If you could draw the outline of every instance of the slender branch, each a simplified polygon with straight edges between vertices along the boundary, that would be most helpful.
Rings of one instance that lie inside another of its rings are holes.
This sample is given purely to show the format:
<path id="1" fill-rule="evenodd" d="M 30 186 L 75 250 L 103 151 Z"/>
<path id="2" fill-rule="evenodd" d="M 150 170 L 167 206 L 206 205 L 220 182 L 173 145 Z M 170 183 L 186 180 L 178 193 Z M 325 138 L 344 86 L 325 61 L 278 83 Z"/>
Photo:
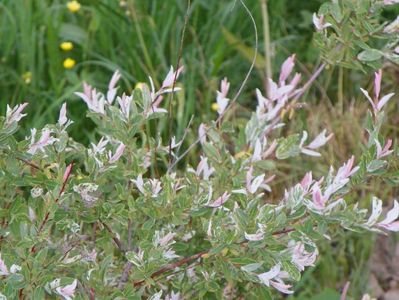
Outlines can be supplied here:
<path id="1" fill-rule="evenodd" d="M 285 229 L 278 231 L 272 233 L 272 235 L 278 235 L 285 234 L 296 230 L 293 228 L 288 228 L 286 229 Z"/>
<path id="2" fill-rule="evenodd" d="M 33 163 L 27 160 L 20 157 L 16 157 L 16 159 L 22 162 L 27 165 L 28 165 L 33 168 L 40 171 L 43 171 L 40 167 Z"/>
<path id="3" fill-rule="evenodd" d="M 178 157 L 180 152 L 181 146 L 182 146 L 184 141 L 186 138 L 190 128 L 191 128 L 192 123 L 194 119 L 194 115 L 192 115 L 185 129 L 182 137 L 179 143 L 181 143 L 180 144 L 175 151 L 176 158 L 177 157 Z"/>
<path id="4" fill-rule="evenodd" d="M 132 248 L 132 222 L 130 218 L 128 221 L 128 249 L 131 250 Z"/>
<path id="5" fill-rule="evenodd" d="M 341 295 L 340 298 L 340 300 L 346 300 L 347 293 L 350 285 L 350 282 L 348 281 L 346 282 Z"/>
<path id="6" fill-rule="evenodd" d="M 182 56 L 184 39 L 187 25 L 188 24 L 190 8 L 191 8 L 191 0 L 188 0 L 187 8 L 184 20 L 184 24 L 182 30 L 182 34 L 180 42 L 180 46 L 178 56 L 178 58 L 173 81 L 171 98 L 170 98 L 168 110 L 169 128 L 169 164 L 171 164 L 173 160 L 172 149 L 172 141 L 173 119 L 173 113 L 172 106 L 174 98 L 174 92 L 178 74 L 178 70 L 180 67 L 181 60 Z"/>
<path id="7" fill-rule="evenodd" d="M 237 92 L 227 107 L 221 115 L 216 119 L 215 124 L 219 124 L 228 111 L 230 111 L 236 101 L 241 94 L 243 90 L 246 85 L 249 78 L 255 65 L 256 60 L 258 51 L 258 33 L 256 23 L 254 18 L 251 12 L 242 0 L 240 0 L 241 5 L 243 6 L 246 12 L 250 18 L 254 29 L 255 37 L 255 49 L 253 58 L 249 69 Z M 208 132 L 212 128 L 207 128 L 204 133 L 197 138 L 180 156 L 176 158 L 176 160 L 167 168 L 169 173 L 177 164 L 180 161 L 195 147 Z"/>
<path id="8" fill-rule="evenodd" d="M 206 251 L 202 251 L 198 253 L 188 257 L 186 257 L 174 263 L 169 264 L 163 267 L 157 271 L 153 273 L 150 277 L 153 279 L 164 273 L 174 269 L 180 266 L 191 262 L 201 257 L 209 252 L 207 249 Z M 145 281 L 146 280 L 141 280 L 133 283 L 134 287 L 137 287 L 142 285 Z"/>
<path id="9" fill-rule="evenodd" d="M 130 271 L 133 266 L 133 264 L 129 261 L 128 260 L 125 264 L 124 269 L 121 276 L 120 280 L 118 284 L 118 289 L 123 290 L 128 278 Z M 132 244 L 131 246 L 132 240 L 132 222 L 130 218 L 128 221 L 128 238 L 127 236 L 128 242 L 128 250 L 131 251 L 132 249 Z"/>
<path id="10" fill-rule="evenodd" d="M 268 78 L 272 78 L 272 71 L 271 56 L 270 37 L 269 18 L 268 9 L 268 5 L 267 0 L 261 0 L 262 19 L 263 23 L 264 48 L 264 53 L 266 61 L 265 64 L 265 73 L 266 77 L 265 84 L 266 90 L 269 96 L 269 89 Z"/>
<path id="11" fill-rule="evenodd" d="M 129 260 L 125 265 L 124 269 L 119 282 L 118 285 L 118 289 L 123 290 L 127 281 L 129 274 L 133 266 L 133 265 Z"/>
<path id="12" fill-rule="evenodd" d="M 195 254 L 181 259 L 173 263 L 168 264 L 155 272 L 149 278 L 154 279 L 159 276 L 166 272 L 167 272 L 185 264 L 188 264 L 197 259 L 201 258 L 210 253 L 210 250 L 205 250 Z M 296 230 L 293 228 L 287 228 L 282 230 L 273 232 L 272 235 L 279 235 L 291 232 Z M 145 281 L 146 280 L 141 280 L 139 281 L 133 282 L 134 287 L 137 287 L 142 285 Z"/>
<path id="13" fill-rule="evenodd" d="M 125 253 L 125 248 L 120 240 L 113 232 L 109 226 L 101 220 L 99 218 L 99 221 L 104 227 L 112 236 L 112 238 L 120 251 L 123 253 Z"/>
<path id="14" fill-rule="evenodd" d="M 295 96 L 294 100 L 298 100 L 309 88 L 317 78 L 327 65 L 326 63 L 323 63 L 319 65 L 319 66 L 313 74 L 305 84 L 297 93 Z"/>
<path id="15" fill-rule="evenodd" d="M 95 292 L 94 288 L 89 288 L 89 299 L 91 300 L 95 300 Z"/>
<path id="16" fill-rule="evenodd" d="M 65 190 L 66 186 L 67 183 L 70 177 L 71 173 L 74 164 L 72 161 L 72 163 L 68 165 L 64 174 L 63 179 L 62 185 L 57 197 L 55 200 L 55 203 L 59 203 L 58 202 Z M 45 217 L 41 223 L 41 224 L 39 227 L 37 234 L 37 236 L 39 236 L 44 227 L 47 223 L 49 219 L 50 212 L 46 212 Z M 35 253 L 36 251 L 35 245 L 33 245 L 30 250 L 31 253 Z"/>

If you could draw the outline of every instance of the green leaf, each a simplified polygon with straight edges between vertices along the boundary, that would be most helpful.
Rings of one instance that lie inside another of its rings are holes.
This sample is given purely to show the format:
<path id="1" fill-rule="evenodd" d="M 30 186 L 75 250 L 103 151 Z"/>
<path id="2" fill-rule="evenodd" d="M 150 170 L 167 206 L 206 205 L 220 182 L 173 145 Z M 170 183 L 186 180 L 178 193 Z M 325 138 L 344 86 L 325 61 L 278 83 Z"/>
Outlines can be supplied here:
<path id="1" fill-rule="evenodd" d="M 208 158 L 214 161 L 221 161 L 221 157 L 218 151 L 218 150 L 213 144 L 209 143 L 204 143 L 203 148 L 205 153 Z"/>
<path id="2" fill-rule="evenodd" d="M 40 287 L 37 287 L 34 292 L 33 296 L 33 300 L 38 300 L 45 299 L 45 292 L 44 288 Z"/>
<path id="3" fill-rule="evenodd" d="M 248 264 L 241 267 L 241 271 L 242 270 L 249 273 L 253 272 L 260 268 L 262 265 L 262 263 L 251 263 L 253 264 Z"/>
<path id="4" fill-rule="evenodd" d="M 238 38 L 225 28 L 222 28 L 222 32 L 227 41 L 228 44 L 236 48 L 239 53 L 246 59 L 250 62 L 252 61 L 255 54 L 255 51 L 253 47 L 249 47 L 244 44 L 240 38 Z M 263 69 L 266 64 L 265 58 L 258 53 L 257 54 L 255 62 L 255 67 L 258 69 Z"/>
<path id="5" fill-rule="evenodd" d="M 61 25 L 60 29 L 59 34 L 62 40 L 71 41 L 81 45 L 85 43 L 87 39 L 87 34 L 85 30 L 78 26 L 71 23 L 65 23 Z"/>
<path id="6" fill-rule="evenodd" d="M 257 299 L 268 300 L 273 300 L 273 297 L 271 296 L 270 289 L 264 286 L 261 285 L 257 287 L 255 293 L 255 297 L 257 297 Z"/>
<path id="7" fill-rule="evenodd" d="M 312 300 L 336 300 L 340 299 L 340 295 L 337 291 L 330 288 L 326 288 L 320 293 L 309 299 Z M 301 300 L 306 300 L 303 298 L 298 298 Z"/>
<path id="8" fill-rule="evenodd" d="M 382 168 L 387 164 L 386 161 L 380 160 L 372 160 L 367 166 L 367 171 L 371 173 L 376 171 Z"/>
<path id="9" fill-rule="evenodd" d="M 299 144 L 300 140 L 300 136 L 299 134 L 295 134 L 288 137 L 284 139 L 279 142 L 279 145 L 276 151 L 276 157 L 279 159 L 287 159 L 287 158 L 299 155 L 301 151 L 300 152 Z"/>
<path id="10" fill-rule="evenodd" d="M 274 170 L 276 167 L 275 162 L 271 160 L 262 160 L 254 162 L 254 166 L 259 168 L 265 171 L 267 171 Z"/>
<path id="11" fill-rule="evenodd" d="M 365 62 L 369 62 L 378 60 L 383 56 L 382 52 L 376 49 L 368 49 L 370 50 L 365 50 L 358 54 L 358 59 Z"/>
<path id="12" fill-rule="evenodd" d="M 290 276 L 293 280 L 298 281 L 299 281 L 301 277 L 301 273 L 300 272 L 297 268 L 293 263 L 287 261 L 283 261 L 282 263 L 282 267 Z"/>

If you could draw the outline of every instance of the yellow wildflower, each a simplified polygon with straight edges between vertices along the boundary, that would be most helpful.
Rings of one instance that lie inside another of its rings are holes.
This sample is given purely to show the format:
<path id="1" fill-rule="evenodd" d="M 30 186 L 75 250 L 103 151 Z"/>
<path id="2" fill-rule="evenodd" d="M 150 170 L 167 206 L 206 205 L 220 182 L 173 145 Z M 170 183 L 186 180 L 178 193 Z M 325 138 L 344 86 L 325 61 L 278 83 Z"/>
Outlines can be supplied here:
<path id="1" fill-rule="evenodd" d="M 71 42 L 63 42 L 60 44 L 60 48 L 64 51 L 69 51 L 73 49 L 73 43 Z"/>
<path id="2" fill-rule="evenodd" d="M 70 12 L 75 13 L 79 11 L 81 7 L 81 5 L 78 1 L 74 0 L 72 1 L 70 1 L 67 3 L 67 7 Z"/>
<path id="3" fill-rule="evenodd" d="M 216 111 L 220 108 L 219 107 L 218 103 L 215 102 L 214 104 L 213 102 L 211 106 L 212 110 Z"/>
<path id="4" fill-rule="evenodd" d="M 145 83 L 141 82 L 139 82 L 135 85 L 135 89 L 143 89 L 143 88 L 145 85 Z"/>
<path id="5" fill-rule="evenodd" d="M 222 256 L 226 256 L 229 250 L 228 248 L 224 248 L 221 252 Z"/>
<path id="6" fill-rule="evenodd" d="M 66 69 L 70 69 L 74 67 L 76 63 L 76 61 L 74 59 L 70 58 L 66 58 L 63 63 L 63 67 Z"/>
<path id="7" fill-rule="evenodd" d="M 248 155 L 250 154 L 246 151 L 241 151 L 237 153 L 236 153 L 234 157 L 238 159 Z"/>
<path id="8" fill-rule="evenodd" d="M 291 120 L 294 115 L 295 111 L 292 107 L 289 112 L 289 119 Z"/>
<path id="9" fill-rule="evenodd" d="M 22 76 L 23 81 L 24 79 L 25 84 L 30 84 L 32 79 L 32 73 L 29 71 L 25 72 Z"/>
<path id="10" fill-rule="evenodd" d="M 282 109 L 280 113 L 280 117 L 281 119 L 284 118 L 284 117 L 287 112 L 287 110 L 286 109 Z"/>

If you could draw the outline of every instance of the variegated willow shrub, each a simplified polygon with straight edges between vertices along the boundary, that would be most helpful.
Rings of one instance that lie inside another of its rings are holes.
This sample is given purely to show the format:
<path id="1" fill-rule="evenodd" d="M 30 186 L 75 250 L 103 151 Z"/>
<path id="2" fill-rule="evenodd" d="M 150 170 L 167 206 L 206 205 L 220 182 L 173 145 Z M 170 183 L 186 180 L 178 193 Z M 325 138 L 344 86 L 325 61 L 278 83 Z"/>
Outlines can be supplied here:
<path id="1" fill-rule="evenodd" d="M 228 294 L 265 299 L 274 293 L 292 293 L 304 270 L 314 264 L 318 256 L 317 243 L 328 238 L 331 228 L 356 231 L 399 231 L 399 203 L 395 201 L 392 209 L 382 218 L 382 200 L 373 197 L 371 212 L 345 201 L 346 194 L 372 177 L 382 175 L 393 155 L 392 141 L 380 135 L 380 131 L 386 116 L 384 110 L 393 93 L 381 96 L 382 71 L 375 72 L 374 93 L 361 90 L 372 106 L 366 118 L 367 143 L 361 146 L 363 153 L 360 157 L 351 156 L 320 178 L 314 178 L 311 172 L 303 171 L 303 179 L 286 189 L 278 202 L 271 201 L 268 194 L 274 186 L 275 162 L 304 155 L 320 157 L 318 149 L 324 146 L 333 135 L 324 131 L 312 138 L 305 132 L 283 136 L 284 112 L 293 109 L 308 85 L 301 86 L 301 74 L 293 74 L 295 59 L 294 54 L 283 63 L 278 81 L 269 80 L 267 97 L 257 90 L 257 106 L 244 127 L 233 123 L 225 114 L 233 102 L 229 97 L 230 83 L 224 78 L 217 94 L 218 120 L 200 126 L 198 132 L 199 150 L 191 146 L 180 155 L 183 140 L 162 141 L 159 133 L 151 133 L 150 126 L 169 115 L 163 102 L 167 93 L 182 92 L 174 85 L 182 70 L 170 70 L 158 91 L 150 78 L 150 86 L 143 84 L 129 95 L 117 96 L 117 83 L 121 75 L 116 71 L 105 94 L 86 84 L 82 93 L 76 93 L 87 105 L 87 115 L 96 125 L 98 141 L 87 146 L 74 141 L 68 134 L 68 128 L 74 121 L 68 119 L 66 104 L 62 105 L 57 123 L 47 125 L 40 130 L 32 129 L 29 137 L 18 141 L 14 136 L 23 120 L 26 103 L 7 109 L 6 117 L 0 117 L 0 205 L 0 248 L 0 288 L 3 299 L 59 297 L 66 299 L 161 299 L 222 298 Z M 197 165 L 175 168 L 189 150 L 199 154 Z M 325 31 L 331 24 L 315 14 L 314 22 L 318 30 Z"/>
<path id="2" fill-rule="evenodd" d="M 282 110 L 291 106 L 301 93 L 299 73 L 291 77 L 295 56 L 291 56 L 283 64 L 278 82 L 269 81 L 270 92 L 267 98 L 257 89 L 258 105 L 244 128 L 237 128 L 219 118 L 217 122 L 201 125 L 198 133 L 201 150 L 197 166 L 178 171 L 173 167 L 183 157 L 176 154 L 182 142 L 174 138 L 163 144 L 158 135 L 147 136 L 148 121 L 166 117 L 166 110 L 159 107 L 166 93 L 178 92 L 173 83 L 183 69 L 171 70 L 158 91 L 145 85 L 135 89 L 131 95 L 116 96 L 119 73 L 115 72 L 104 95 L 85 83 L 83 93 L 77 93 L 87 104 L 89 117 L 96 123 L 100 139 L 87 147 L 68 137 L 68 128 L 73 121 L 68 119 L 65 103 L 61 108 L 57 124 L 49 124 L 40 130 L 32 129 L 30 137 L 18 142 L 13 136 L 18 130 L 26 103 L 8 109 L 6 117 L 1 117 L 1 238 L 0 283 L 3 294 L 12 299 L 23 295 L 41 299 L 47 294 L 69 299 L 73 297 L 98 299 L 151 297 L 155 299 L 178 299 L 214 293 L 220 297 L 230 286 L 237 293 L 253 290 L 259 295 L 266 296 L 271 288 L 287 294 L 291 293 L 305 268 L 313 265 L 318 257 L 317 241 L 329 238 L 329 228 L 339 225 L 348 230 L 399 231 L 399 205 L 396 201 L 392 210 L 381 220 L 382 201 L 374 197 L 371 214 L 355 205 L 347 205 L 343 197 L 355 186 L 384 169 L 392 152 L 392 141 L 379 135 L 385 115 L 384 108 L 393 93 L 380 97 L 381 71 L 375 73 L 374 95 L 362 89 L 372 108 L 367 120 L 368 142 L 361 157 L 349 157 L 335 172 L 333 168 L 322 178 L 313 178 L 311 171 L 304 174 L 302 181 L 286 189 L 279 203 L 268 202 L 268 192 L 272 189 L 275 170 L 271 169 L 274 160 L 282 160 L 301 155 L 320 156 L 318 150 L 333 136 L 323 131 L 311 141 L 306 132 L 280 137 Z M 223 117 L 229 103 L 229 83 L 225 78 L 217 94 L 218 113 Z M 155 163 L 159 166 L 151 173 L 150 166 Z M 227 145 L 224 136 L 227 132 L 230 138 Z"/>

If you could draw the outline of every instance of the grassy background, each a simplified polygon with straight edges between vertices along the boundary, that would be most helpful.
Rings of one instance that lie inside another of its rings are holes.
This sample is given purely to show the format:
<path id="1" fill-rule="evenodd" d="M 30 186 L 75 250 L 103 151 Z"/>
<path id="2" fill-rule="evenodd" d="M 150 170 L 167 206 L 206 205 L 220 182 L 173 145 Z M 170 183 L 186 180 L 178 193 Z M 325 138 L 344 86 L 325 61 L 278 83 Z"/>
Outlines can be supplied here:
<path id="1" fill-rule="evenodd" d="M 85 105 L 72 94 L 80 89 L 83 80 L 105 90 L 109 79 L 116 68 L 123 73 L 123 91 L 129 91 L 139 82 L 147 81 L 149 74 L 158 86 L 171 66 L 177 62 L 187 0 L 150 1 L 146 0 L 91 0 L 81 1 L 82 7 L 77 13 L 71 13 L 66 7 L 66 1 L 54 0 L 1 0 L 0 5 L 0 111 L 3 115 L 7 102 L 13 105 L 28 100 L 30 117 L 24 121 L 25 134 L 32 127 L 39 127 L 56 120 L 62 102 L 67 101 L 70 114 L 75 123 L 71 128 L 71 135 L 85 143 L 92 138 L 92 124 L 84 117 Z M 178 137 L 182 136 L 190 118 L 194 116 L 193 129 L 201 122 L 215 118 L 216 114 L 211 109 L 220 79 L 227 76 L 231 82 L 233 93 L 237 90 L 250 65 L 255 39 L 251 21 L 240 4 L 230 0 L 192 0 L 189 20 L 183 45 L 182 62 L 187 69 L 180 82 L 186 91 L 174 99 L 174 128 Z M 324 151 L 323 160 L 308 159 L 295 163 L 296 169 L 292 170 L 282 165 L 280 176 L 295 181 L 304 170 L 311 169 L 318 175 L 325 171 L 323 164 L 339 165 L 358 147 L 357 141 L 363 137 L 362 121 L 368 105 L 359 93 L 359 87 L 370 84 L 371 74 L 361 74 L 337 68 L 326 69 L 314 86 L 305 96 L 303 100 L 310 104 L 302 110 L 298 111 L 290 128 L 305 129 L 314 134 L 325 128 L 335 133 L 335 138 Z M 352 281 L 350 292 L 358 298 L 367 288 L 367 261 L 372 249 L 372 240 L 366 236 L 347 235 L 333 237 L 333 243 L 325 242 L 321 248 L 322 254 L 316 268 L 307 271 L 298 287 L 297 299 L 308 299 L 317 294 L 322 294 L 312 299 L 336 299 L 338 290 L 348 280 Z M 297 53 L 297 69 L 302 72 L 305 81 L 320 61 L 317 48 L 312 44 L 313 32 L 311 16 L 324 1 L 320 0 L 295 1 L 289 0 L 268 0 L 268 7 L 270 24 L 272 72 L 276 75 L 283 60 L 292 53 Z M 265 86 L 265 54 L 263 43 L 261 0 L 247 0 L 247 5 L 254 15 L 259 31 L 259 54 L 254 71 L 239 101 L 238 112 L 244 114 L 255 105 L 254 88 Z M 386 66 L 384 90 L 395 91 L 398 81 L 398 67 Z M 345 96 L 343 111 L 336 109 L 338 95 L 338 73 L 341 77 Z M 386 195 L 379 184 L 363 187 L 383 198 L 390 199 L 392 195 Z M 67 70 L 63 68 L 63 59 L 72 57 L 77 63 L 73 69 Z M 397 136 L 397 119 L 391 119 L 387 130 L 393 136 Z M 62 51 L 59 46 L 64 41 L 74 42 L 74 49 L 69 52 Z M 188 135 L 187 143 L 192 142 L 195 137 L 195 130 Z M 393 116 L 398 108 L 392 104 Z M 398 13 L 390 11 L 388 15 Z"/>
<path id="2" fill-rule="evenodd" d="M 146 81 L 149 74 L 158 84 L 162 80 L 171 65 L 176 65 L 187 0 L 165 1 L 127 1 L 121 6 L 122 1 L 108 0 L 81 1 L 82 7 L 79 12 L 74 14 L 68 11 L 65 5 L 66 1 L 51 1 L 5 0 L 0 3 L 1 24 L 0 29 L 0 73 L 2 96 L 2 103 L 18 103 L 27 99 L 31 104 L 31 112 L 35 113 L 33 126 L 41 126 L 56 117 L 55 113 L 63 101 L 74 103 L 71 107 L 77 129 L 84 121 L 81 114 L 83 106 L 71 93 L 80 89 L 83 80 L 93 83 L 103 83 L 104 89 L 114 69 L 122 70 L 126 90 L 131 89 L 137 82 Z M 253 52 L 254 34 L 251 22 L 241 5 L 230 0 L 215 1 L 192 0 L 190 18 L 184 42 L 183 62 L 187 69 L 181 84 L 186 88 L 185 99 L 180 99 L 175 104 L 177 133 L 181 135 L 192 114 L 207 119 L 213 118 L 216 114 L 210 109 L 220 79 L 227 75 L 234 88 L 238 86 L 248 68 Z M 286 56 L 295 51 L 303 64 L 312 63 L 317 59 L 317 52 L 311 45 L 312 31 L 311 12 L 317 10 L 321 1 L 305 1 L 299 10 L 291 1 L 270 1 L 271 34 L 275 71 Z M 247 91 L 263 85 L 263 61 L 261 56 L 248 86 Z M 261 32 L 261 20 L 260 1 L 247 1 Z M 66 57 L 72 57 L 78 64 L 71 70 L 65 70 L 61 64 Z M 70 52 L 64 52 L 58 47 L 62 41 L 73 41 L 75 48 Z M 28 72 L 32 75 L 29 85 L 24 80 Z M 254 99 L 247 99 L 244 104 L 251 105 Z M 87 132 L 83 132 L 79 138 L 86 138 Z M 3 112 L 6 105 L 0 105 Z"/>

